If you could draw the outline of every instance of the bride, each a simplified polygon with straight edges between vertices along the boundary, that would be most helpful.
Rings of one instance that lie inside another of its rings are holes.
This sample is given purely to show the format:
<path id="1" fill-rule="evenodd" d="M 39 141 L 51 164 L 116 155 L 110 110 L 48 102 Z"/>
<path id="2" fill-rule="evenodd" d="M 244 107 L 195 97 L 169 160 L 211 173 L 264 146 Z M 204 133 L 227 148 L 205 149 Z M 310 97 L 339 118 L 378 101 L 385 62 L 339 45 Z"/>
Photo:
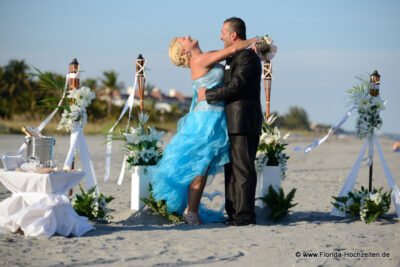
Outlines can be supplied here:
<path id="1" fill-rule="evenodd" d="M 244 40 L 221 50 L 209 52 L 204 52 L 200 49 L 198 41 L 187 36 L 174 38 L 171 42 L 169 49 L 169 56 L 173 64 L 182 67 L 189 67 L 191 71 L 191 76 L 193 83 L 193 98 L 189 113 L 184 116 L 178 123 L 177 133 L 166 147 L 162 158 L 152 179 L 153 193 L 156 200 L 166 200 L 168 212 L 176 212 L 182 216 L 187 224 L 197 225 L 206 222 L 215 222 L 223 220 L 223 213 L 209 210 L 201 205 L 199 206 L 208 175 L 215 172 L 216 167 L 224 165 L 229 162 L 229 141 L 223 100 L 209 105 L 206 100 L 197 103 L 197 90 L 202 87 L 211 88 L 222 84 L 224 80 L 224 71 L 222 65 L 217 64 L 239 51 L 245 49 L 254 43 L 257 39 Z"/>

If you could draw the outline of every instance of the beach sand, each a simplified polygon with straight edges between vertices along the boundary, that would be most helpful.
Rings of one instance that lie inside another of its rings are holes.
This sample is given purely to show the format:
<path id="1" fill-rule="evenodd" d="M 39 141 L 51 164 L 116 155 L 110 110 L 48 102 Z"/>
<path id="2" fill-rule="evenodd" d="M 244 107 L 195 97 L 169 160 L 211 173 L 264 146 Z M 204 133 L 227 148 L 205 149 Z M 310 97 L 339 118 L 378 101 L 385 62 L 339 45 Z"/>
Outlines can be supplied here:
<path id="1" fill-rule="evenodd" d="M 111 224 L 95 224 L 96 230 L 91 231 L 80 237 L 54 236 L 50 238 L 39 238 L 25 237 L 19 233 L 0 235 L 0 266 L 178 266 L 182 265 L 207 266 L 357 266 L 400 266 L 400 223 L 395 214 L 393 203 L 389 215 L 370 224 L 347 218 L 330 217 L 332 196 L 337 196 L 361 149 L 363 142 L 352 137 L 333 137 L 309 154 L 293 151 L 293 147 L 308 145 L 312 138 L 290 137 L 287 152 L 289 156 L 287 178 L 281 183 L 287 194 L 292 188 L 297 188 L 295 202 L 300 204 L 296 205 L 290 214 L 280 222 L 274 223 L 270 220 L 259 220 L 257 225 L 241 227 L 228 227 L 222 224 L 207 224 L 199 226 L 172 223 L 161 217 L 153 214 L 147 209 L 137 212 L 130 210 L 130 178 L 127 172 L 121 187 L 116 184 L 123 156 L 117 141 L 113 146 L 111 174 L 111 181 L 103 182 L 104 173 L 105 149 L 102 136 L 86 136 L 100 188 L 105 195 L 112 195 L 117 198 L 111 202 L 110 207 L 115 210 L 112 214 L 114 218 Z M 397 185 L 400 186 L 400 153 L 391 152 L 393 141 L 381 139 L 380 143 L 387 162 Z M 16 152 L 24 137 L 15 135 L 0 135 L 0 152 Z M 389 190 L 378 155 L 375 150 L 373 187 Z M 60 165 L 64 161 L 69 144 L 69 136 L 56 136 L 55 159 Z M 364 164 L 360 171 L 355 188 L 359 189 L 361 185 L 368 186 L 368 167 Z M 207 190 L 212 191 L 216 189 L 223 191 L 223 176 L 218 176 Z M 0 184 L 0 201 L 12 195 L 4 186 Z M 316 253 L 315 257 L 307 257 L 305 253 Z M 74 192 L 78 192 L 78 187 L 74 187 Z"/>

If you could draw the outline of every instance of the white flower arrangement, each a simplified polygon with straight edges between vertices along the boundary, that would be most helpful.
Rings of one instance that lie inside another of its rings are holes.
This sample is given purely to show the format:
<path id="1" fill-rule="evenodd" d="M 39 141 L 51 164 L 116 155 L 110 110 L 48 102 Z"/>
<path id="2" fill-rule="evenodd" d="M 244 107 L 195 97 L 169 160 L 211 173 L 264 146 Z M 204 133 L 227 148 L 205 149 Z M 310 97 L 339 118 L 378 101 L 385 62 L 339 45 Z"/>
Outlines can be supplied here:
<path id="1" fill-rule="evenodd" d="M 66 99 L 64 99 L 64 94 L 65 86 L 64 82 L 60 80 L 51 73 L 42 73 L 38 68 L 33 67 L 37 73 L 31 73 L 27 74 L 28 76 L 35 77 L 39 78 L 39 86 L 44 89 L 48 89 L 57 90 L 63 92 L 62 99 L 64 104 L 59 106 L 59 108 L 63 109 L 62 117 L 57 129 L 60 130 L 64 128 L 67 131 L 71 131 L 78 122 L 83 129 L 87 121 L 87 117 L 86 110 L 87 107 L 95 97 L 95 93 L 91 89 L 87 87 L 81 87 L 80 89 L 76 89 L 70 90 L 66 92 Z M 40 101 L 43 102 L 49 102 L 54 100 L 57 98 L 50 98 Z M 48 107 L 55 107 L 51 103 Z M 59 101 L 61 99 L 56 99 Z"/>
<path id="2" fill-rule="evenodd" d="M 259 51 L 260 60 L 262 61 L 266 61 L 271 60 L 273 59 L 277 51 L 277 47 L 273 42 L 273 40 L 267 35 L 263 35 L 265 36 L 260 37 L 258 41 L 257 40 L 256 45 Z"/>
<path id="3" fill-rule="evenodd" d="M 164 133 L 165 132 L 159 132 L 153 127 L 145 127 L 149 117 L 146 113 L 140 112 L 138 121 L 136 121 L 137 127 L 130 127 L 129 132 L 128 132 L 114 136 L 112 139 L 119 140 L 124 142 L 124 149 L 127 153 L 126 161 L 128 169 L 130 169 L 134 166 L 147 166 L 156 165 L 162 156 L 162 148 L 158 145 L 163 143 L 161 139 Z"/>
<path id="4" fill-rule="evenodd" d="M 262 128 L 262 132 L 257 150 L 256 159 L 255 163 L 257 172 L 261 172 L 265 166 L 279 166 L 281 173 L 281 178 L 283 181 L 286 177 L 287 165 L 287 160 L 290 158 L 283 152 L 288 144 L 286 142 L 289 136 L 289 133 L 283 136 L 281 134 L 277 126 L 272 129 L 272 125 L 277 118 L 277 116 L 272 115 L 268 120 L 264 122 Z"/>
<path id="5" fill-rule="evenodd" d="M 349 192 L 347 196 L 341 197 L 332 197 L 335 199 L 335 203 L 332 203 L 337 209 L 345 214 L 349 215 L 355 218 L 360 218 L 361 221 L 368 223 L 374 221 L 379 217 L 385 214 L 389 211 L 391 202 L 391 198 L 390 198 L 392 190 L 388 192 L 382 193 L 382 187 L 378 190 L 374 189 L 370 192 L 362 186 L 361 189 L 353 192 Z"/>
<path id="6" fill-rule="evenodd" d="M 71 204 L 76 212 L 80 215 L 88 217 L 88 219 L 93 220 L 110 222 L 113 217 L 109 214 L 114 210 L 108 208 L 107 205 L 115 198 L 112 196 L 106 197 L 101 193 L 98 195 L 95 191 L 95 186 L 86 192 L 85 192 L 79 183 L 81 194 L 76 194 L 75 199 L 71 199 Z"/>
<path id="7" fill-rule="evenodd" d="M 363 84 L 356 86 L 352 86 L 354 88 L 348 91 L 351 95 L 352 101 L 354 105 L 356 105 L 357 112 L 356 125 L 356 135 L 361 139 L 367 137 L 371 137 L 376 129 L 381 128 L 383 122 L 380 116 L 380 111 L 385 109 L 386 101 L 382 99 L 379 95 L 375 96 L 370 95 L 366 89 L 368 83 L 364 81 Z"/>
<path id="8" fill-rule="evenodd" d="M 95 98 L 95 94 L 90 88 L 86 87 L 82 87 L 78 89 L 69 90 L 67 94 L 67 99 L 71 99 L 71 104 L 63 107 L 64 109 L 61 120 L 59 124 L 57 129 L 60 130 L 64 128 L 67 131 L 71 131 L 77 122 L 83 129 L 86 124 L 87 120 L 86 108 L 91 102 Z"/>

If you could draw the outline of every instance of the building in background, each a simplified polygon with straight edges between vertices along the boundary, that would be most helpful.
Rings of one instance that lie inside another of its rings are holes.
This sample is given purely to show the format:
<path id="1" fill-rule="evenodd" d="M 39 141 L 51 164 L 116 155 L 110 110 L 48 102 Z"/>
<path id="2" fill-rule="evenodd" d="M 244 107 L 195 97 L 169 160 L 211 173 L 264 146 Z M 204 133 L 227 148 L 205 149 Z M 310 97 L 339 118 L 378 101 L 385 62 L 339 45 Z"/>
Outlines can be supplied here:
<path id="1" fill-rule="evenodd" d="M 145 90 L 144 94 L 145 98 L 154 101 L 155 108 L 163 112 L 171 112 L 172 106 L 176 104 L 180 110 L 181 110 L 185 113 L 189 111 L 191 105 L 192 99 L 191 97 L 186 97 L 180 92 L 175 89 L 170 89 L 167 95 L 162 92 L 159 88 L 154 87 L 149 91 Z M 115 95 L 115 100 L 113 94 L 113 98 L 112 102 L 122 106 L 124 105 L 128 98 L 130 93 L 133 89 L 132 87 L 129 87 L 121 90 L 119 96 Z M 139 98 L 139 93 L 136 89 L 134 97 L 134 105 L 139 107 L 140 103 Z"/>

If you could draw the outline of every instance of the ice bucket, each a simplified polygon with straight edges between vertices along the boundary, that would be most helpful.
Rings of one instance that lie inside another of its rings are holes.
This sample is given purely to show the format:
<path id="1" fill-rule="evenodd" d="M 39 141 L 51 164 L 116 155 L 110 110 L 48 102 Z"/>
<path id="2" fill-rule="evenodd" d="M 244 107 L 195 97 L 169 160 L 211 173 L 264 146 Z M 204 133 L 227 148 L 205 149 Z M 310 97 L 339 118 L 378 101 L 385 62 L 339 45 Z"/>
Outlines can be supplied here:
<path id="1" fill-rule="evenodd" d="M 25 142 L 27 146 L 27 160 L 28 160 L 32 157 L 37 159 L 39 160 L 41 164 L 46 165 L 44 166 L 49 167 L 51 161 L 53 156 L 53 147 L 55 144 L 55 139 L 52 137 L 48 136 L 44 136 L 41 138 L 30 136 L 32 137 L 25 137 Z"/>

